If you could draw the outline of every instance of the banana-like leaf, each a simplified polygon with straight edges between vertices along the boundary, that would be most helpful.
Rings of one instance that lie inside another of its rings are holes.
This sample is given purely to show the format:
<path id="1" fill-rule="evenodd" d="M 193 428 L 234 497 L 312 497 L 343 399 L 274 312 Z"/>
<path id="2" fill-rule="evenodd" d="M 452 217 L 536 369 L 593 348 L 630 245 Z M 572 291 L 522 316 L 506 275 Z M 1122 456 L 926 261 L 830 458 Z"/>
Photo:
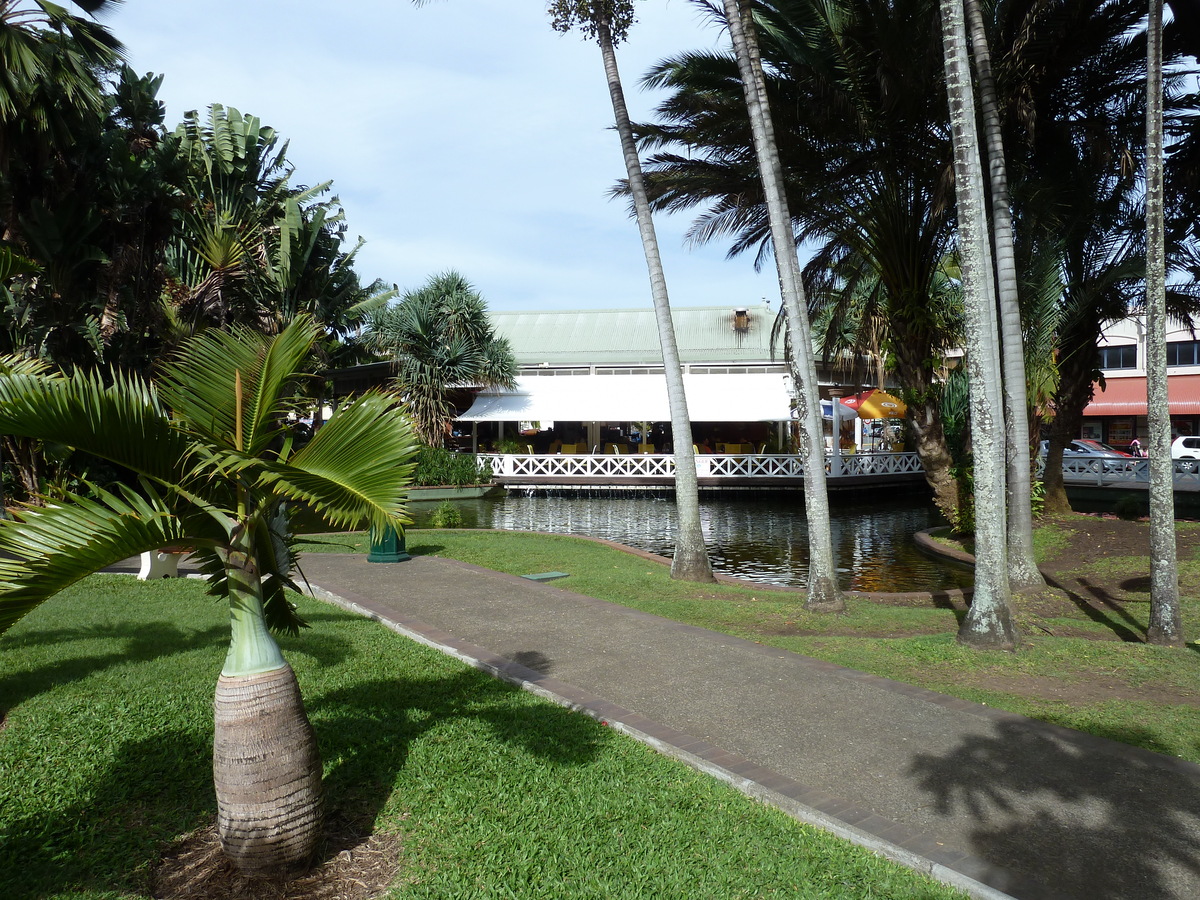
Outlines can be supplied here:
<path id="1" fill-rule="evenodd" d="M 40 267 L 32 260 L 18 254 L 9 247 L 0 245 L 0 285 L 19 275 L 32 274 L 40 271 Z"/>
<path id="2" fill-rule="evenodd" d="M 335 528 L 350 527 L 366 521 L 375 527 L 408 523 L 404 508 L 419 446 L 404 410 L 393 395 L 370 392 L 338 410 L 303 449 L 297 452 L 286 464 L 264 464 L 262 479 L 282 496 L 309 504 Z"/>
<path id="3" fill-rule="evenodd" d="M 127 489 L 120 494 L 97 490 L 97 499 L 73 498 L 68 502 L 43 508 L 30 507 L 15 512 L 13 520 L 0 520 L 0 608 L 0 633 L 59 591 L 102 568 L 129 557 L 186 540 L 196 539 L 158 496 L 142 497 Z"/>
<path id="4" fill-rule="evenodd" d="M 12 369 L 7 373 L 0 372 L 0 433 L 58 443 L 81 449 L 166 485 L 181 485 L 190 464 L 191 440 L 172 426 L 150 386 L 135 377 L 119 375 L 112 385 L 105 385 L 97 374 L 76 373 L 70 377 Z"/>

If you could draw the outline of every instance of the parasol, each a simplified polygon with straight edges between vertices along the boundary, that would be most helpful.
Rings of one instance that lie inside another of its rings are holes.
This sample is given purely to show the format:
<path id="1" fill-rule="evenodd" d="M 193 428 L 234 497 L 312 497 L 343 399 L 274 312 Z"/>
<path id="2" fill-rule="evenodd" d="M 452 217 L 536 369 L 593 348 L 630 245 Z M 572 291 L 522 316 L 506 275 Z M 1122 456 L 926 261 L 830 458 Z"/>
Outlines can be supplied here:
<path id="1" fill-rule="evenodd" d="M 906 413 L 906 406 L 902 400 L 884 391 L 876 389 L 864 392 L 845 398 L 841 401 L 844 405 L 856 410 L 860 418 L 867 419 L 903 419 Z"/>

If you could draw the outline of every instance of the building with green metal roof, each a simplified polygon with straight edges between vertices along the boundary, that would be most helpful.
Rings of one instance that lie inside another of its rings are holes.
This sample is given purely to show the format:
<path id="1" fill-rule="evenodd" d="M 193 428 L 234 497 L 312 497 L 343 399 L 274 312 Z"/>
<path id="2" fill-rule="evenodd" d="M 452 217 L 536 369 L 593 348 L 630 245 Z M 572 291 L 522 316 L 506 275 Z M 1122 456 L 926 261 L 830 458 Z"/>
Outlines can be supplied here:
<path id="1" fill-rule="evenodd" d="M 662 365 L 662 358 L 654 309 L 650 308 L 521 312 L 488 312 L 497 334 L 508 339 L 520 366 L 561 365 Z M 776 315 L 767 304 L 749 307 L 710 306 L 672 308 L 671 312 L 681 363 L 765 363 L 782 361 L 782 345 L 773 354 L 770 337 Z"/>

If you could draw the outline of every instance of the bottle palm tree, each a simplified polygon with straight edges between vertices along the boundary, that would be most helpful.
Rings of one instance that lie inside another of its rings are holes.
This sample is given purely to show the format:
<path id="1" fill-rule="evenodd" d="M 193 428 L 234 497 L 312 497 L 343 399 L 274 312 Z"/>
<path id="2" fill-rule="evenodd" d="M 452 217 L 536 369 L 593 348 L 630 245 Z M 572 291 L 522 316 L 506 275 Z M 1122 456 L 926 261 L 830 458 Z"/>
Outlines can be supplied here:
<path id="1" fill-rule="evenodd" d="M 1004 406 L 1000 395 L 1001 373 L 996 313 L 989 288 L 994 274 L 988 267 L 988 235 L 976 119 L 976 107 L 969 62 L 962 0 L 940 0 L 947 91 L 955 156 L 955 193 L 958 216 L 958 243 L 964 290 L 966 349 L 975 486 L 975 582 L 971 605 L 959 628 L 958 641 L 973 647 L 1014 649 L 1018 638 L 1012 615 L 1008 575 L 1006 529 Z"/>
<path id="2" fill-rule="evenodd" d="M 633 20 L 632 0 L 595 0 L 591 2 L 557 0 L 549 5 L 554 29 L 564 32 L 577 25 L 600 46 L 618 135 L 621 143 L 629 186 L 647 265 L 663 363 L 672 428 L 675 471 L 675 496 L 679 516 L 671 573 L 677 579 L 702 582 L 715 580 L 704 541 L 699 505 L 697 473 L 681 365 L 673 323 L 666 281 L 643 174 L 616 59 L 615 44 L 624 38 Z"/>
<path id="3" fill-rule="evenodd" d="M 220 836 L 226 855 L 247 874 L 267 874 L 304 863 L 315 849 L 322 822 L 321 763 L 296 680 L 269 630 L 296 631 L 302 624 L 285 595 L 295 563 L 286 512 L 288 503 L 303 503 L 334 527 L 403 525 L 405 495 L 416 447 L 405 412 L 392 394 L 370 393 L 344 406 L 304 447 L 294 453 L 286 422 L 295 405 L 296 379 L 319 334 L 309 317 L 300 317 L 281 333 L 268 338 L 243 327 L 230 332 L 210 331 L 191 340 L 163 366 L 157 388 L 132 375 L 115 374 L 110 381 L 82 371 L 68 377 L 6 363 L 0 371 L 0 432 L 83 448 L 129 472 L 127 484 L 16 511 L 13 520 L 0 523 L 0 632 L 74 581 L 122 559 L 159 548 L 190 548 L 214 592 L 228 598 L 232 637 L 215 696 L 214 776 Z"/>
<path id="4" fill-rule="evenodd" d="M 746 0 L 724 0 L 724 12 L 738 66 L 753 136 L 755 154 L 768 210 L 772 245 L 788 327 L 805 484 L 805 502 L 809 540 L 809 568 L 805 608 L 826 611 L 845 611 L 845 602 L 837 581 L 826 480 L 823 430 L 811 332 L 780 161 L 767 96 L 755 29 Z"/>

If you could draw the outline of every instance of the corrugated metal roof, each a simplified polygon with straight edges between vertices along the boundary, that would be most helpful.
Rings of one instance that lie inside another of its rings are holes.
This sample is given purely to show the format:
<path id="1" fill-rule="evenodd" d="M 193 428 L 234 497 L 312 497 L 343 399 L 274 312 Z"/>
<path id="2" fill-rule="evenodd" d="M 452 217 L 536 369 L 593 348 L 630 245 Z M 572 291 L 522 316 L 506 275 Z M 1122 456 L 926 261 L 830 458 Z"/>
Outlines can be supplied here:
<path id="1" fill-rule="evenodd" d="M 490 311 L 488 315 L 498 335 L 508 338 L 519 365 L 592 365 L 609 363 L 662 365 L 662 358 L 654 309 L 630 309 L 514 312 Z M 672 307 L 672 318 L 682 363 L 715 362 L 764 362 L 771 361 L 770 336 L 775 314 L 767 304 L 752 306 Z M 735 308 L 748 310 L 744 330 L 735 329 Z M 782 346 L 776 359 L 782 362 Z"/>

